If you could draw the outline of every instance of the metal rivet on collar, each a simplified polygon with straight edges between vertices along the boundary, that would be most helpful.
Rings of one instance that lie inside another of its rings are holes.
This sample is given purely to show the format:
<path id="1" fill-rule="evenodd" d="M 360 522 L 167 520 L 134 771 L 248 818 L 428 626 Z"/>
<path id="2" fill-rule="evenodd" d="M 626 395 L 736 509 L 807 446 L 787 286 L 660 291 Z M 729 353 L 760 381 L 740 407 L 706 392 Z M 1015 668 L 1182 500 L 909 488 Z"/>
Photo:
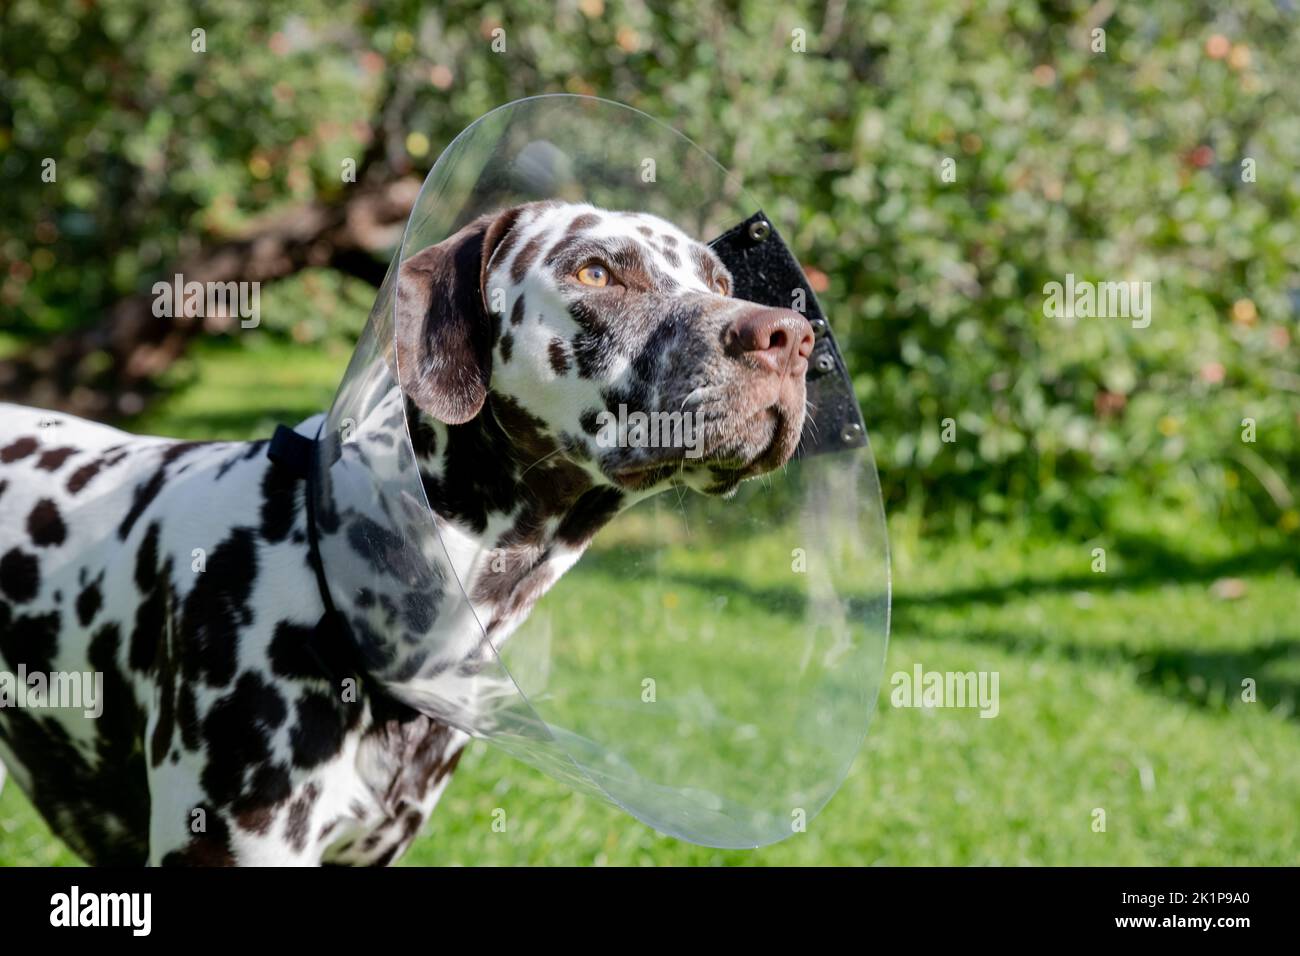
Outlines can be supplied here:
<path id="1" fill-rule="evenodd" d="M 771 234 L 771 228 L 770 223 L 764 220 L 758 220 L 750 224 L 748 232 L 750 237 L 754 242 L 762 242 L 769 238 Z"/>
<path id="2" fill-rule="evenodd" d="M 823 354 L 816 359 L 815 366 L 818 371 L 825 373 L 832 371 L 835 367 L 833 358 L 828 354 Z"/>
<path id="3" fill-rule="evenodd" d="M 815 318 L 809 321 L 816 340 L 824 337 L 828 330 L 828 322 L 823 318 Z"/>
<path id="4" fill-rule="evenodd" d="M 853 443 L 861 438 L 863 429 L 861 425 L 855 422 L 845 423 L 841 431 L 841 439 L 846 443 Z"/>

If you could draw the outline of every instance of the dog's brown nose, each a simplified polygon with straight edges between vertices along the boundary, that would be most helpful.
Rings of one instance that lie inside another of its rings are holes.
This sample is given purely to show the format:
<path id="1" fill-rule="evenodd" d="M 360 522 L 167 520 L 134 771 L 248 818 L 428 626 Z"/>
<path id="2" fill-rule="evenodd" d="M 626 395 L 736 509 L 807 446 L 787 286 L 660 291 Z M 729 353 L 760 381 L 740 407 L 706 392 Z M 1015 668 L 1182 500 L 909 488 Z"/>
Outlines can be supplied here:
<path id="1" fill-rule="evenodd" d="M 729 354 L 737 356 L 744 355 L 775 372 L 802 375 L 807 370 L 807 360 L 813 350 L 814 336 L 811 326 L 805 317 L 793 310 L 767 307 L 755 307 L 742 314 L 729 325 L 724 334 L 724 344 Z"/>

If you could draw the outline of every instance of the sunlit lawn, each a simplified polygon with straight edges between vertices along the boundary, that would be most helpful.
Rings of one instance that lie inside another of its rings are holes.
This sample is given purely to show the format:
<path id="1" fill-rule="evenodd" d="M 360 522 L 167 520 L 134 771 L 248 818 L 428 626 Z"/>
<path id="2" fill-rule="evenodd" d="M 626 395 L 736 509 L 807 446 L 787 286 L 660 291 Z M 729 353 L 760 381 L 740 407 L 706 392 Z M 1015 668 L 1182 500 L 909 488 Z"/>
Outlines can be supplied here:
<path id="1" fill-rule="evenodd" d="M 1088 543 L 999 530 L 949 542 L 918 539 L 907 520 L 894 521 L 895 583 L 894 624 L 881 703 L 867 743 L 841 791 L 805 832 L 759 852 L 712 851 L 666 839 L 609 807 L 577 795 L 482 743 L 473 745 L 433 818 L 404 864 L 1295 864 L 1300 793 L 1300 595 L 1295 538 L 1225 539 L 1214 526 L 1157 513 Z M 142 430 L 189 437 L 266 436 L 276 421 L 295 421 L 325 406 L 347 355 L 266 342 L 254 349 L 204 345 L 178 377 L 198 376 L 135 423 Z M 889 677 L 919 662 L 926 670 L 997 671 L 1000 679 L 1000 713 L 988 720 L 973 710 L 896 709 L 889 705 Z M 0 864 L 75 863 L 10 783 L 0 797 Z M 763 625 L 763 608 L 737 606 L 733 623 L 738 634 Z M 1092 548 L 1107 548 L 1107 572 L 1092 573 Z M 1254 680 L 1256 701 L 1242 701 L 1242 681 Z M 574 640 L 608 640 L 594 628 Z M 1095 831 L 1098 809 L 1105 811 L 1105 832 Z"/>

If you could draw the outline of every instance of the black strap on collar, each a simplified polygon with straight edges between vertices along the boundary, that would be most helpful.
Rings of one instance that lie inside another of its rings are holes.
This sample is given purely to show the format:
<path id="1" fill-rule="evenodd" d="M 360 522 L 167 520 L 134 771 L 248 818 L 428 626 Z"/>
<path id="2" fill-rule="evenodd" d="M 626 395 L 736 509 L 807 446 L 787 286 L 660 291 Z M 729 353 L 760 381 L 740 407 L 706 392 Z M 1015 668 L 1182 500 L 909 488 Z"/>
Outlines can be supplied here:
<path id="1" fill-rule="evenodd" d="M 280 423 L 276 428 L 267 448 L 267 457 L 274 463 L 286 469 L 297 478 L 310 483 L 314 478 L 314 469 L 313 462 L 316 440 L 303 435 Z M 308 506 L 309 516 L 315 512 L 309 501 Z"/>

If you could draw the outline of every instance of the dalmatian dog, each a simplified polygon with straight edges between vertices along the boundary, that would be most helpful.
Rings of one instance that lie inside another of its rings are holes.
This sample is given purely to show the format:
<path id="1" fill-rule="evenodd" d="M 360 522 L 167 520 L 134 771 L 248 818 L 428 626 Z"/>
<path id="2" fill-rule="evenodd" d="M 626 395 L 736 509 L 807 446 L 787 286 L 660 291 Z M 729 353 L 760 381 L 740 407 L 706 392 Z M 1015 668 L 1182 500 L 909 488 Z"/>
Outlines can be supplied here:
<path id="1" fill-rule="evenodd" d="M 401 387 L 386 412 L 391 429 L 407 431 L 433 518 L 465 551 L 506 556 L 503 563 L 471 562 L 463 583 L 414 594 L 398 569 L 375 588 L 336 596 L 347 627 L 326 633 L 316 627 L 327 607 L 312 563 L 304 482 L 267 454 L 268 442 L 197 442 L 138 436 L 52 412 L 0 404 L 0 675 L 49 675 L 47 705 L 60 675 L 82 674 L 97 700 L 79 707 L 20 706 L 0 693 L 0 761 L 54 831 L 85 861 L 105 865 L 387 865 L 405 851 L 428 819 L 470 737 L 404 702 L 404 682 L 427 680 L 432 668 L 412 647 L 461 646 L 487 636 L 497 647 L 617 511 L 675 484 L 719 496 L 789 460 L 801 434 L 812 330 L 802 314 L 734 299 L 727 269 L 709 248 L 654 215 L 548 201 L 486 215 L 400 265 L 396 295 L 396 355 Z M 701 421 L 700 454 L 599 441 L 601 411 L 692 409 Z M 317 516 L 322 549 L 355 541 L 364 517 L 325 509 Z M 338 692 L 340 675 L 356 676 L 364 692 L 350 699 Z M 386 442 L 373 438 L 366 457 L 382 456 Z M 315 437 L 322 415 L 296 428 Z"/>

